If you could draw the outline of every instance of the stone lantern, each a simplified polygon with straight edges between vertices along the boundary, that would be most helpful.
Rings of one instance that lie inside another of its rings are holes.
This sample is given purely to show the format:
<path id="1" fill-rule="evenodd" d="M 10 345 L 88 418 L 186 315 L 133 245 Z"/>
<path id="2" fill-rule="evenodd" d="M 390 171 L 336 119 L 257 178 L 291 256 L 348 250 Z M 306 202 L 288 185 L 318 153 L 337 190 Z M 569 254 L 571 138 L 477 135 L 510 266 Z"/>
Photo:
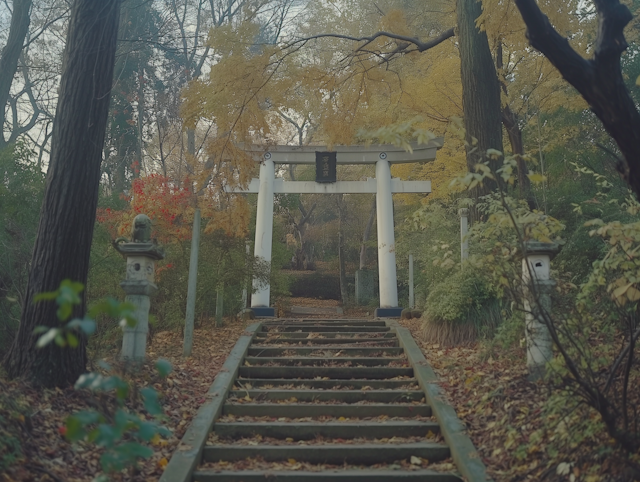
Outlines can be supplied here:
<path id="1" fill-rule="evenodd" d="M 525 244 L 525 251 L 522 262 L 525 321 L 525 332 L 527 347 L 527 364 L 530 380 L 537 380 L 544 377 L 546 364 L 553 356 L 553 344 L 547 323 L 545 323 L 545 314 L 548 321 L 551 310 L 551 293 L 556 284 L 550 277 L 550 261 L 559 252 L 559 245 L 552 243 L 546 243 L 528 240 Z"/>
<path id="2" fill-rule="evenodd" d="M 154 283 L 155 262 L 164 258 L 163 249 L 151 240 L 151 219 L 142 213 L 134 218 L 131 241 L 121 238 L 117 239 L 113 247 L 127 259 L 126 272 L 126 279 L 120 284 L 126 295 L 126 301 L 134 305 L 134 316 L 137 322 L 134 327 L 124 326 L 124 331 L 121 358 L 131 360 L 140 361 L 145 358 L 150 306 L 150 297 L 157 291 L 157 287 Z"/>

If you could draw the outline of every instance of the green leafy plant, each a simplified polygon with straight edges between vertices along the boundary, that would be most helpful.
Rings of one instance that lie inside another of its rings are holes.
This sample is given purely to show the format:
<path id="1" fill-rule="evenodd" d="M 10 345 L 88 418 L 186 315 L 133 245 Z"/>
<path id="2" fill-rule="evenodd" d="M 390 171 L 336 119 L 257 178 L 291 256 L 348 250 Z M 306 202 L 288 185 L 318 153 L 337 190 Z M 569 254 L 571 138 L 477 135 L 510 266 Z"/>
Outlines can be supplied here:
<path id="1" fill-rule="evenodd" d="M 138 390 L 128 382 L 116 375 L 107 376 L 93 372 L 81 376 L 75 386 L 76 389 L 88 389 L 95 392 L 114 393 L 115 400 L 111 407 L 99 412 L 94 410 L 78 412 L 70 416 L 66 422 L 66 436 L 71 442 L 87 441 L 105 449 L 100 458 L 102 470 L 107 473 L 117 472 L 135 465 L 138 459 L 152 457 L 153 449 L 144 444 L 163 436 L 170 436 L 171 432 L 166 428 L 153 421 L 147 421 L 134 412 L 126 408 L 125 403 L 135 391 L 139 393 L 145 412 L 154 417 L 161 417 L 163 412 L 156 389 L 148 387 Z M 171 370 L 171 364 L 165 360 L 158 360 L 155 366 L 160 376 L 165 377 Z M 102 368 L 109 371 L 113 369 L 102 361 Z M 110 480 L 104 475 L 96 480 Z"/>
<path id="2" fill-rule="evenodd" d="M 104 473 L 96 478 L 95 482 L 107 482 L 110 478 L 105 474 L 117 472 L 136 465 L 138 459 L 151 457 L 154 451 L 146 443 L 171 434 L 169 430 L 154 421 L 148 421 L 126 405 L 132 400 L 135 407 L 140 401 L 145 412 L 153 417 L 161 419 L 163 412 L 156 389 L 146 387 L 141 389 L 117 375 L 106 376 L 101 373 L 93 372 L 81 375 L 75 385 L 75 389 L 88 389 L 95 393 L 111 394 L 110 403 L 101 403 L 102 410 L 80 411 L 68 417 L 65 426 L 65 436 L 72 442 L 84 442 L 93 443 L 104 449 L 100 459 L 101 467 Z M 78 336 L 90 335 L 96 330 L 95 316 L 104 315 L 121 320 L 119 325 L 134 327 L 136 322 L 133 316 L 133 305 L 111 299 L 103 300 L 92 307 L 86 318 L 69 320 L 75 306 L 81 303 L 80 294 L 85 287 L 80 283 L 64 280 L 56 291 L 39 294 L 34 301 L 55 301 L 58 306 L 57 316 L 64 325 L 52 328 L 44 327 L 35 328 L 37 333 L 43 333 L 37 341 L 37 347 L 43 347 L 53 342 L 62 347 L 75 348 L 79 342 Z M 156 362 L 155 367 L 160 377 L 166 377 L 172 370 L 170 362 L 161 359 Z M 104 372 L 113 372 L 113 368 L 105 362 L 99 362 Z"/>
<path id="3" fill-rule="evenodd" d="M 4 393 L 0 393 L 0 472 L 4 471 L 24 456 L 21 444 L 21 440 L 24 433 L 23 423 L 29 415 L 28 407 L 20 401 Z M 5 387 L 0 384 L 0 388 L 4 390 Z"/>
<path id="4" fill-rule="evenodd" d="M 535 283 L 529 283 L 526 288 L 534 297 L 530 311 L 547 330 L 556 352 L 555 356 L 547 365 L 547 381 L 561 391 L 559 396 L 565 399 L 564 410 L 571 405 L 565 402 L 574 397 L 599 415 L 602 424 L 613 439 L 630 454 L 637 454 L 640 447 L 639 416 L 635 407 L 640 396 L 638 385 L 637 341 L 640 336 L 640 224 L 637 219 L 631 222 L 592 220 L 587 225 L 594 227 L 590 235 L 599 237 L 610 246 L 603 258 L 593 263 L 593 270 L 573 301 L 552 310 L 547 309 L 541 301 Z M 503 273 L 497 283 L 518 311 L 526 312 L 521 287 L 523 283 L 516 270 L 525 248 L 524 242 L 531 239 L 546 242 L 556 241 L 562 224 L 534 211 L 527 213 L 525 208 L 511 202 L 505 192 L 505 186 L 513 182 L 511 159 L 507 158 L 503 167 L 495 172 L 486 165 L 478 165 L 476 173 L 469 173 L 461 181 L 468 186 L 483 182 L 486 177 L 497 181 L 499 187 L 487 223 L 493 223 L 493 232 L 486 236 L 487 241 L 502 231 L 501 241 L 493 242 L 494 252 L 484 255 L 485 263 L 497 276 Z M 640 205 L 627 196 L 620 206 L 625 206 L 629 215 L 637 215 Z M 609 187 L 598 176 L 596 180 L 601 189 Z M 557 292 L 562 293 L 564 286 L 559 282 Z M 534 182 L 541 179 L 530 176 Z"/>
<path id="5" fill-rule="evenodd" d="M 408 262 L 409 254 L 413 255 L 414 261 L 414 278 L 416 297 L 416 302 L 420 308 L 425 308 L 426 297 L 433 288 L 453 274 L 460 267 L 460 254 L 459 245 L 460 231 L 457 213 L 458 203 L 438 200 L 421 207 L 412 213 L 400 227 L 398 236 L 397 249 L 398 269 L 406 272 L 398 278 L 408 277 Z"/>
<path id="6" fill-rule="evenodd" d="M 425 305 L 423 331 L 426 338 L 435 342 L 445 345 L 455 345 L 476 340 L 479 336 L 491 334 L 502 321 L 501 306 L 495 292 L 483 277 L 471 266 L 468 266 L 463 270 L 458 270 L 431 289 Z"/>
<path id="7" fill-rule="evenodd" d="M 0 224 L 0 266 L 0 352 L 6 353 L 18 329 L 22 304 L 24 300 L 28 271 L 37 229 L 44 188 L 44 172 L 35 161 L 35 154 L 26 142 L 21 139 L 0 152 Z"/>
<path id="8" fill-rule="evenodd" d="M 39 294 L 34 297 L 34 302 L 47 301 L 54 301 L 58 304 L 57 316 L 59 320 L 65 324 L 60 327 L 53 327 L 39 326 L 34 330 L 35 334 L 42 334 L 36 343 L 37 348 L 41 348 L 53 341 L 60 347 L 68 346 L 75 349 L 79 343 L 78 335 L 83 334 L 89 336 L 95 332 L 96 328 L 95 318 L 102 314 L 121 320 L 119 325 L 133 327 L 137 324 L 133 314 L 135 307 L 130 303 L 122 303 L 110 298 L 102 301 L 92 307 L 83 319 L 75 318 L 68 322 L 75 306 L 81 303 L 80 293 L 85 289 L 81 283 L 63 280 L 57 290 Z"/>

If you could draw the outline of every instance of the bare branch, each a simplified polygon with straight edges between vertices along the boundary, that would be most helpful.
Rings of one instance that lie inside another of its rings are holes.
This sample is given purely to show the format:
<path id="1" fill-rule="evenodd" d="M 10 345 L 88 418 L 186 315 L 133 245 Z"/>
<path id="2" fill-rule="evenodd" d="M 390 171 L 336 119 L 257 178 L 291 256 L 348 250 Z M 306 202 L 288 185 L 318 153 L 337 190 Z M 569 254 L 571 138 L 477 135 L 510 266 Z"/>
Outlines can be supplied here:
<path id="1" fill-rule="evenodd" d="M 202 12 L 203 0 L 201 0 L 198 5 L 196 16 L 196 24 L 194 36 L 194 43 L 192 51 L 188 59 L 188 66 L 193 65 L 195 56 L 197 52 L 198 46 L 199 34 L 201 26 L 202 20 Z M 197 77 L 194 73 L 194 77 L 197 78 Z M 202 57 L 206 59 L 206 56 Z M 208 47 L 207 50 L 208 53 Z"/>
<path id="2" fill-rule="evenodd" d="M 9 34 L 5 45 L 0 54 L 0 127 L 3 127 L 5 119 L 5 107 L 9 99 L 10 89 L 16 72 L 18 67 L 18 60 L 23 48 L 23 44 L 27 35 L 30 23 L 30 11 L 33 0 L 17 0 L 13 2 L 13 9 Z M 0 150 L 4 147 L 6 143 L 3 135 L 0 135 Z"/>
<path id="3" fill-rule="evenodd" d="M 47 21 L 39 30 L 36 34 L 30 35 L 28 40 L 26 41 L 24 46 L 25 48 L 30 45 L 38 39 L 50 26 L 54 24 L 60 20 L 69 16 L 70 11 L 70 7 L 58 16 L 52 19 Z"/>
<path id="4" fill-rule="evenodd" d="M 432 40 L 424 42 L 417 38 L 384 31 L 376 32 L 370 36 L 360 37 L 355 37 L 347 35 L 329 33 L 316 35 L 293 41 L 288 44 L 285 48 L 291 47 L 300 43 L 305 44 L 311 40 L 323 38 L 334 38 L 348 40 L 358 42 L 365 42 L 356 51 L 360 51 L 378 38 L 385 37 L 403 42 L 398 44 L 398 48 L 393 53 L 401 52 L 406 53 L 414 51 L 423 52 L 436 46 L 455 35 L 454 28 L 450 28 Z M 417 48 L 410 50 L 407 48 L 412 44 Z"/>
<path id="5" fill-rule="evenodd" d="M 527 26 L 527 36 L 532 46 L 544 54 L 570 84 L 576 88 L 602 123 L 605 129 L 616 141 L 624 157 L 624 162 L 618 164 L 617 168 L 638 198 L 640 198 L 640 116 L 634 102 L 626 88 L 622 74 L 620 56 L 628 46 L 622 30 L 633 18 L 629 9 L 618 0 L 594 0 L 598 21 L 598 32 L 593 59 L 585 59 L 570 46 L 568 40 L 560 35 L 554 28 L 547 17 L 542 13 L 535 0 L 514 0 Z"/>
<path id="6" fill-rule="evenodd" d="M 618 368 L 627 355 L 634 345 L 640 335 L 640 328 L 638 328 L 633 334 L 630 339 L 629 342 L 622 351 L 621 351 L 611 367 L 609 375 L 603 391 L 605 393 L 609 390 L 614 380 Z"/>
<path id="7" fill-rule="evenodd" d="M 25 85 L 21 93 L 16 96 L 16 101 L 23 93 L 26 94 L 32 107 L 33 112 L 28 122 L 24 125 L 20 125 L 14 120 L 13 128 L 9 138 L 9 143 L 15 142 L 19 136 L 33 128 L 36 124 L 42 112 L 37 102 L 33 93 L 33 83 L 30 79 L 27 66 L 23 54 L 21 54 L 22 72 Z"/>

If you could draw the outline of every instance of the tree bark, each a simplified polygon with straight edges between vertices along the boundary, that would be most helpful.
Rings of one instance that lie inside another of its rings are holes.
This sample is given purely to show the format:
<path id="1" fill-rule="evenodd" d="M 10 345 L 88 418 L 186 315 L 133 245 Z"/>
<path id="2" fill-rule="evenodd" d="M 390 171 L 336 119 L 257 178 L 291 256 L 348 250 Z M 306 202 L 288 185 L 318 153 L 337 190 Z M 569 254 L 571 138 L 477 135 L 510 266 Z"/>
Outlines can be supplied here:
<path id="1" fill-rule="evenodd" d="M 120 4 L 120 0 L 75 0 L 73 4 L 64 55 L 59 98 L 54 127 L 50 160 L 37 237 L 31 262 L 27 292 L 18 333 L 4 363 L 10 377 L 25 376 L 40 386 L 63 386 L 74 383 L 86 368 L 86 352 L 84 339 L 76 349 L 60 348 L 53 343 L 42 349 L 35 348 L 36 337 L 33 333 L 35 327 L 41 325 L 52 327 L 61 325 L 56 315 L 57 307 L 53 302 L 32 303 L 35 294 L 56 290 L 62 280 L 68 279 L 86 284 L 101 172 L 100 168 L 112 85 Z M 85 310 L 84 301 L 73 313 L 81 317 Z"/>
<path id="2" fill-rule="evenodd" d="M 119 195 L 124 192 L 127 185 L 127 154 L 123 139 L 121 138 L 116 141 L 117 143 L 113 163 L 114 167 L 113 168 L 114 189 Z"/>
<path id="3" fill-rule="evenodd" d="M 138 81 L 138 101 L 137 105 L 138 115 L 137 123 L 138 131 L 137 153 L 136 154 L 138 165 L 134 167 L 133 172 L 134 178 L 138 178 L 143 167 L 144 128 L 145 99 L 144 84 L 144 78 L 145 72 L 142 60 L 139 60 Z"/>
<path id="4" fill-rule="evenodd" d="M 598 18 L 598 30 L 593 59 L 585 59 L 572 48 L 567 39 L 561 36 L 553 27 L 546 16 L 541 12 L 535 0 L 514 0 L 527 27 L 526 34 L 531 46 L 543 53 L 569 83 L 576 88 L 602 123 L 605 129 L 616 141 L 624 158 L 620 160 L 617 167 L 635 194 L 640 200 L 640 115 L 625 85 L 621 69 L 620 56 L 628 46 L 622 30 L 634 18 L 628 8 L 617 0 L 594 0 Z"/>
<path id="5" fill-rule="evenodd" d="M 486 159 L 486 151 L 490 149 L 503 150 L 502 137 L 500 88 L 486 33 L 479 30 L 476 25 L 476 20 L 482 12 L 481 2 L 474 0 L 457 0 L 458 39 L 461 63 L 462 96 L 467 145 L 467 165 L 469 170 L 475 171 L 475 165 Z M 474 193 L 476 197 L 486 194 L 497 186 L 494 181 L 485 181 L 483 186 L 478 186 Z M 491 160 L 490 164 L 493 169 L 499 167 L 498 160 Z"/>
<path id="6" fill-rule="evenodd" d="M 187 152 L 191 157 L 195 157 L 195 129 L 189 128 L 188 127 L 186 131 L 187 133 Z M 193 162 L 193 159 L 192 159 L 188 162 Z"/>
<path id="7" fill-rule="evenodd" d="M 511 110 L 509 105 L 505 105 L 502 109 L 502 123 L 506 130 L 508 135 L 512 153 L 519 160 L 523 157 L 524 151 L 522 133 L 518 124 L 518 116 Z M 521 175 L 521 165 L 518 163 L 519 180 L 525 179 Z M 526 166 L 523 173 L 527 174 Z"/>
<path id="8" fill-rule="evenodd" d="M 32 4 L 32 0 L 14 0 L 9 35 L 6 44 L 2 50 L 0 57 L 0 128 L 4 127 L 5 117 L 5 110 L 9 97 L 11 86 L 17 71 L 18 63 L 29 28 L 30 22 L 30 11 Z M 6 147 L 6 141 L 3 134 L 0 134 L 0 151 Z"/>
<path id="9" fill-rule="evenodd" d="M 524 199 L 529 194 L 530 186 L 530 181 L 528 177 L 528 169 L 524 160 L 524 150 L 522 132 L 518 123 L 518 117 L 516 113 L 511 110 L 509 104 L 505 104 L 502 108 L 502 123 L 507 133 L 511 147 L 512 155 L 516 158 L 518 175 L 518 188 L 520 197 Z M 504 68 L 502 42 L 500 42 L 497 49 L 496 58 L 496 69 L 501 70 Z M 508 92 L 506 81 L 503 76 L 503 79 L 499 81 L 503 92 L 506 96 Z"/>
<path id="10" fill-rule="evenodd" d="M 306 210 L 300 199 L 298 199 L 298 207 L 301 214 L 301 219 L 297 222 L 291 213 L 289 213 L 290 220 L 298 236 L 300 243 L 300 248 L 297 249 L 294 256 L 295 260 L 292 269 L 301 270 L 313 269 L 312 245 L 305 237 L 307 226 L 311 222 L 311 217 L 318 203 L 313 204 L 309 211 Z"/>

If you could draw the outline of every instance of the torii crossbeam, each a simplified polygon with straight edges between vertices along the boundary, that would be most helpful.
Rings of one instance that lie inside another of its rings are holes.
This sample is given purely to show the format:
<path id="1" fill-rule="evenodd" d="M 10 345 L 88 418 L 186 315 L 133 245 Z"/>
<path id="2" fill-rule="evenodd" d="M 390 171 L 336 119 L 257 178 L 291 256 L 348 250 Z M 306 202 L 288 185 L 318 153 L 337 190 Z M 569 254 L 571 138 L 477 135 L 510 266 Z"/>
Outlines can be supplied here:
<path id="1" fill-rule="evenodd" d="M 338 146 L 333 150 L 336 164 L 376 164 L 376 178 L 363 181 L 332 181 L 328 182 L 290 181 L 275 177 L 275 164 L 317 164 L 320 154 L 329 154 L 324 146 L 275 146 L 252 149 L 257 161 L 261 162 L 259 179 L 253 179 L 247 189 L 228 189 L 228 191 L 239 193 L 258 193 L 254 255 L 270 263 L 272 252 L 273 211 L 274 193 L 324 193 L 328 194 L 353 193 L 376 193 L 380 308 L 376 309 L 376 316 L 398 317 L 402 309 L 398 305 L 398 299 L 392 193 L 431 193 L 431 181 L 404 181 L 391 178 L 390 165 L 397 163 L 421 163 L 433 161 L 437 151 L 442 145 L 443 138 L 437 138 L 424 145 L 412 146 L 412 153 L 392 145 L 372 146 Z M 270 307 L 270 286 L 262 286 L 254 280 L 254 293 L 251 298 L 251 307 L 258 316 L 275 316 L 275 310 Z"/>

